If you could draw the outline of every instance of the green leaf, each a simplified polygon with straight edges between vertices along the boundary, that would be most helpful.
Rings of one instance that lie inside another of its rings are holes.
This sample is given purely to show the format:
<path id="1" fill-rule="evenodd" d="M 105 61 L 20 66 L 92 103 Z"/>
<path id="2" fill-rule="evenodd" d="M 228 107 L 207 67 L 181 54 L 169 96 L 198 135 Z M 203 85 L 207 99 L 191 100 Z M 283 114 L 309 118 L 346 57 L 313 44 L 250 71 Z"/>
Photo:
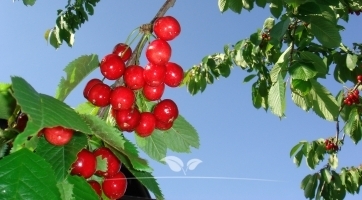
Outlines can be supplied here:
<path id="1" fill-rule="evenodd" d="M 276 82 L 271 86 L 268 97 L 268 103 L 271 109 L 271 112 L 276 115 L 280 118 L 285 116 L 286 102 L 285 94 L 286 88 L 286 84 L 283 79 L 281 75 L 279 74 L 277 82 Z"/>
<path id="2" fill-rule="evenodd" d="M 242 0 L 242 2 L 243 8 L 249 11 L 253 9 L 254 5 L 254 1 L 256 0 Z"/>
<path id="3" fill-rule="evenodd" d="M 306 0 L 284 0 L 284 2 L 288 4 L 293 6 L 294 8 L 298 7 L 298 6 L 303 4 Z"/>
<path id="4" fill-rule="evenodd" d="M 304 189 L 304 196 L 307 198 L 313 199 L 315 197 L 315 193 L 318 183 L 318 175 L 319 177 L 318 173 L 315 173 L 314 175 L 310 177 Z"/>
<path id="5" fill-rule="evenodd" d="M 164 140 L 168 148 L 175 152 L 183 152 L 187 153 L 190 152 L 190 147 L 199 148 L 200 143 L 199 142 L 199 137 L 195 129 L 190 123 L 185 120 L 185 118 L 180 115 L 179 115 L 174 122 L 173 126 L 168 130 L 166 131 L 161 131 L 164 138 Z"/>
<path id="6" fill-rule="evenodd" d="M 276 24 L 273 27 L 270 32 L 270 36 L 271 38 L 270 43 L 273 45 L 278 45 L 280 43 L 288 28 L 290 23 L 291 23 L 290 18 L 286 18 L 286 19 L 280 21 Z"/>
<path id="7" fill-rule="evenodd" d="M 314 17 L 311 17 L 311 31 L 322 45 L 328 48 L 335 48 L 339 46 L 341 42 L 341 37 L 338 29 L 335 24 L 334 24 L 328 20 L 323 17 L 316 16 L 312 16 Z"/>
<path id="8" fill-rule="evenodd" d="M 316 70 L 320 73 L 322 74 L 326 74 L 328 71 L 327 65 L 325 63 L 321 57 L 311 52 L 307 51 L 303 51 L 299 53 L 299 54 L 302 60 L 306 62 L 311 62 Z"/>
<path id="9" fill-rule="evenodd" d="M 58 49 L 60 47 L 61 43 L 60 39 L 59 38 L 59 30 L 56 26 L 55 28 L 51 30 L 49 39 L 49 43 L 56 49 Z"/>
<path id="10" fill-rule="evenodd" d="M 115 153 L 122 163 L 138 180 L 149 190 L 156 196 L 157 200 L 164 200 L 163 195 L 160 189 L 159 185 L 156 180 L 152 175 L 151 173 L 142 171 L 135 170 L 132 166 L 130 162 L 127 158 L 127 157 L 123 155 L 116 152 Z M 112 146 L 111 149 L 114 152 L 112 149 Z"/>
<path id="11" fill-rule="evenodd" d="M 272 0 L 272 3 L 270 5 L 270 11 L 272 15 L 276 18 L 279 18 L 283 10 L 283 1 L 281 0 Z"/>
<path id="12" fill-rule="evenodd" d="M 88 115 L 85 114 L 81 115 L 84 121 L 88 124 L 90 128 L 92 133 L 99 138 L 101 138 L 104 142 L 118 150 L 120 150 L 124 149 L 124 145 L 125 141 L 123 137 L 121 136 L 121 132 L 117 129 L 116 128 L 109 125 L 103 120 L 100 118 L 96 116 Z"/>
<path id="13" fill-rule="evenodd" d="M 88 101 L 83 103 L 82 103 L 77 106 L 74 110 L 78 113 L 81 114 L 85 114 L 96 115 L 100 108 L 100 107 L 95 106 L 89 102 Z"/>
<path id="14" fill-rule="evenodd" d="M 27 6 L 33 6 L 35 4 L 36 0 L 23 0 L 24 5 Z"/>
<path id="15" fill-rule="evenodd" d="M 301 182 L 301 186 L 299 187 L 304 190 L 305 190 L 306 187 L 309 181 L 312 177 L 312 175 L 308 174 L 309 175 L 305 176 Z"/>
<path id="16" fill-rule="evenodd" d="M 256 5 L 262 8 L 265 8 L 267 1 L 265 0 L 256 0 Z"/>
<path id="17" fill-rule="evenodd" d="M 330 172 L 325 168 L 324 167 L 321 171 L 321 174 L 323 178 L 323 180 L 329 184 L 331 182 L 332 176 Z"/>
<path id="18" fill-rule="evenodd" d="M 124 146 L 126 147 L 121 151 L 120 152 L 127 157 L 135 170 L 148 172 L 152 172 L 153 170 L 148 164 L 147 160 L 143 159 L 139 157 L 139 153 L 136 146 L 132 143 L 126 138 L 124 138 L 125 142 Z"/>
<path id="19" fill-rule="evenodd" d="M 336 169 L 338 166 L 338 159 L 337 154 L 331 154 L 328 160 L 328 162 L 332 169 Z"/>
<path id="20" fill-rule="evenodd" d="M 61 199 L 64 200 L 75 200 L 73 196 L 73 191 L 74 185 L 70 184 L 67 179 L 63 179 L 62 181 L 57 182 L 57 186 L 59 190 L 61 195 Z"/>
<path id="21" fill-rule="evenodd" d="M 263 28 L 263 29 L 270 30 L 272 29 L 275 23 L 275 19 L 270 17 L 269 17 L 264 21 Z"/>
<path id="22" fill-rule="evenodd" d="M 301 96 L 301 95 L 294 92 L 292 92 L 292 99 L 295 104 L 299 107 L 305 111 L 309 111 L 312 106 L 312 100 L 311 102 L 309 96 Z"/>
<path id="23" fill-rule="evenodd" d="M 228 7 L 233 11 L 239 14 L 241 13 L 243 6 L 242 0 L 230 0 L 226 1 L 228 2 Z"/>
<path id="24" fill-rule="evenodd" d="M 289 72 L 292 78 L 295 79 L 300 79 L 306 81 L 307 81 L 312 78 L 317 74 L 317 71 L 316 71 L 312 68 L 306 63 L 295 61 L 289 68 Z"/>
<path id="25" fill-rule="evenodd" d="M 358 57 L 356 54 L 347 54 L 346 59 L 346 65 L 348 68 L 349 69 L 352 71 L 355 69 L 357 63 Z"/>
<path id="26" fill-rule="evenodd" d="M 11 91 L 11 84 L 1 83 L 0 84 L 0 119 L 9 119 L 10 117 L 13 113 L 16 107 L 16 101 L 12 95 L 10 89 Z"/>
<path id="27" fill-rule="evenodd" d="M 21 108 L 23 112 L 27 114 L 29 119 L 26 127 L 23 133 L 17 136 L 14 141 L 13 152 L 19 150 L 23 144 L 27 141 L 27 137 L 33 135 L 37 134 L 42 128 L 47 127 L 61 126 L 85 133 L 90 133 L 90 130 L 88 126 L 76 112 L 70 107 L 64 103 L 54 98 L 47 95 L 41 94 L 36 92 L 34 88 L 30 85 L 23 79 L 19 77 L 12 77 L 12 87 L 14 91 L 14 96 Z"/>
<path id="28" fill-rule="evenodd" d="M 250 74 L 252 75 L 247 75 L 249 76 L 245 77 L 243 82 L 245 83 L 248 82 L 253 79 L 253 78 L 257 76 L 256 74 Z"/>
<path id="29" fill-rule="evenodd" d="M 358 113 L 358 108 L 355 107 L 351 109 L 348 116 L 348 120 L 346 122 L 345 126 L 344 131 L 353 141 L 356 144 L 361 140 L 362 136 L 362 126 L 359 111 Z"/>
<path id="30" fill-rule="evenodd" d="M 300 79 L 292 79 L 291 82 L 291 86 L 293 93 L 296 93 L 302 96 L 305 96 L 309 94 L 312 87 L 311 83 L 309 81 L 305 81 Z"/>
<path id="31" fill-rule="evenodd" d="M 60 199 L 60 194 L 56 186 L 56 180 L 51 166 L 41 157 L 33 153 L 29 150 L 24 148 L 10 155 L 5 157 L 0 160 L 0 178 L 1 182 L 0 186 L 1 196 L 2 199 L 13 200 L 48 200 L 50 199 L 55 200 Z"/>
<path id="32" fill-rule="evenodd" d="M 288 63 L 290 58 L 289 57 L 291 49 L 291 46 L 289 46 L 279 57 L 277 61 L 271 70 L 270 73 L 271 80 L 273 83 L 277 81 L 278 79 L 279 74 L 283 75 L 282 76 L 282 78 L 284 78 L 286 74 Z"/>
<path id="33" fill-rule="evenodd" d="M 153 159 L 161 163 L 161 159 L 165 157 L 167 152 L 167 145 L 163 136 L 160 131 L 154 131 L 150 136 L 146 137 L 141 137 L 136 134 L 135 133 L 136 143 L 139 147 L 141 149 L 148 155 Z"/>
<path id="34" fill-rule="evenodd" d="M 252 86 L 252 100 L 253 106 L 257 109 L 259 109 L 261 107 L 262 103 L 262 98 L 259 93 L 258 87 L 257 86 L 257 82 L 255 82 Z"/>
<path id="35" fill-rule="evenodd" d="M 228 8 L 228 0 L 218 0 L 218 6 L 221 13 L 222 11 L 222 13 L 226 11 Z"/>
<path id="36" fill-rule="evenodd" d="M 302 141 L 300 142 L 293 147 L 290 152 L 290 157 L 292 157 L 299 148 L 300 150 L 300 146 L 301 148 L 306 142 L 307 141 Z"/>
<path id="37" fill-rule="evenodd" d="M 64 70 L 66 73 L 66 78 L 62 77 L 57 89 L 55 97 L 56 98 L 62 101 L 64 101 L 66 98 L 75 87 L 88 75 L 95 69 L 99 66 L 98 56 L 95 54 L 91 54 L 93 55 L 84 55 L 79 57 L 68 64 Z"/>
<path id="38" fill-rule="evenodd" d="M 339 108 L 335 98 L 334 97 L 327 89 L 318 82 L 312 79 L 310 79 L 311 85 L 312 83 L 312 88 L 310 92 L 312 99 L 313 109 L 316 114 L 322 118 L 327 120 L 330 121 L 335 121 L 335 119 L 338 115 L 338 112 Z"/>
<path id="39" fill-rule="evenodd" d="M 73 196 L 75 200 L 81 199 L 94 200 L 98 200 L 99 198 L 95 191 L 90 185 L 83 177 L 77 176 L 73 176 L 69 175 L 67 178 L 68 182 L 73 185 Z"/>
<path id="40" fill-rule="evenodd" d="M 300 149 L 296 155 L 295 155 L 293 159 L 293 164 L 294 162 L 297 166 L 298 167 L 299 167 L 303 158 L 303 151 L 301 150 Z"/>
<path id="41" fill-rule="evenodd" d="M 71 166 L 75 161 L 77 157 L 78 152 L 85 148 L 87 144 L 87 138 L 85 134 L 77 132 L 75 132 L 72 138 L 68 144 L 61 146 L 55 146 L 46 141 L 44 137 L 41 137 L 38 143 L 38 146 L 36 150 L 36 154 L 43 157 L 52 167 L 55 172 L 56 180 L 59 181 L 63 180 L 69 173 Z"/>

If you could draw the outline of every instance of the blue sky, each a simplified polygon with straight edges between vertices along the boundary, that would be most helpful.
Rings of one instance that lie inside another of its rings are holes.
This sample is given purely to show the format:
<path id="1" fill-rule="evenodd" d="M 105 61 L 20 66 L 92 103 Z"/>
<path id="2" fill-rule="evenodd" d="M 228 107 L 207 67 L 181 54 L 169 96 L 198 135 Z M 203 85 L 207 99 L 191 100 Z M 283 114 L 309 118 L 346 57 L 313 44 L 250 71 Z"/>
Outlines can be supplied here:
<path id="1" fill-rule="evenodd" d="M 204 93 L 192 97 L 185 88 L 167 89 L 163 98 L 173 98 L 178 105 L 180 112 L 197 130 L 200 136 L 201 144 L 200 149 L 193 149 L 192 154 L 179 154 L 168 151 L 168 156 L 177 156 L 185 163 L 194 157 L 203 161 L 194 171 L 188 171 L 186 175 L 181 172 L 173 172 L 168 166 L 151 160 L 151 165 L 166 198 L 172 200 L 191 199 L 246 199 L 250 200 L 269 199 L 305 199 L 299 183 L 308 174 L 314 172 L 307 167 L 304 160 L 298 169 L 289 157 L 289 151 L 300 140 L 313 140 L 334 135 L 335 131 L 335 123 L 322 120 L 312 112 L 306 113 L 293 104 L 288 93 L 286 118 L 282 120 L 268 112 L 254 109 L 251 102 L 251 83 L 241 83 L 248 74 L 235 66 L 229 78 L 222 78 L 207 88 Z M 10 76 L 14 75 L 24 77 L 38 92 L 53 95 L 63 73 L 63 69 L 70 61 L 82 55 L 95 53 L 102 57 L 111 52 L 115 44 L 125 41 L 129 33 L 135 28 L 150 21 L 164 1 L 113 1 L 100 2 L 95 9 L 95 14 L 77 33 L 74 47 L 70 48 L 65 44 L 57 50 L 47 44 L 43 37 L 45 30 L 53 26 L 56 18 L 56 10 L 64 7 L 67 1 L 39 1 L 32 7 L 25 7 L 21 1 L 0 1 L 0 22 L 2 26 L 0 33 L 1 66 L 0 82 L 10 82 Z M 268 9 L 256 8 L 250 12 L 243 10 L 240 15 L 228 11 L 222 15 L 218 10 L 217 1 L 177 1 L 175 6 L 168 11 L 167 15 L 171 15 L 178 19 L 182 27 L 181 35 L 170 43 L 172 47 L 172 56 L 171 60 L 181 65 L 185 70 L 198 63 L 206 55 L 223 51 L 224 44 L 234 44 L 241 39 L 245 39 L 263 25 L 264 21 L 270 14 Z M 347 137 L 343 151 L 339 153 L 340 166 L 360 165 L 361 145 L 355 146 Z M 360 22 L 358 17 L 353 15 L 343 35 L 345 44 L 350 45 L 355 40 L 360 40 Z M 85 79 L 66 100 L 66 103 L 73 107 L 85 101 L 82 95 Z M 332 76 L 328 76 L 331 80 L 321 82 L 335 94 L 343 86 L 335 83 Z M 279 180 L 274 182 L 270 181 L 190 178 L 192 177 L 224 177 Z M 96 77 L 101 78 L 100 72 L 96 69 L 87 80 Z M 348 195 L 346 199 L 357 199 L 357 196 Z M 181 176 L 186 178 L 164 178 L 163 177 Z M 141 65 L 146 65 L 144 56 L 141 60 Z M 131 133 L 128 138 L 134 138 Z"/>

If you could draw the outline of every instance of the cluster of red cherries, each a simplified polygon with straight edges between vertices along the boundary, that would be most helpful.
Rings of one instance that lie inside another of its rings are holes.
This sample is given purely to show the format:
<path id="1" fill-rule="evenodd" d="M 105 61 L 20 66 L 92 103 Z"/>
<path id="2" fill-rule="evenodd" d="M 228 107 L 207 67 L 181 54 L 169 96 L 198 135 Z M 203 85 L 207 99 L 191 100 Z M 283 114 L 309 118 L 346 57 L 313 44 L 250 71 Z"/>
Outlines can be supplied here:
<path id="1" fill-rule="evenodd" d="M 77 175 L 85 178 L 90 180 L 87 181 L 101 198 L 102 193 L 110 199 L 116 199 L 120 198 L 125 194 L 127 187 L 127 179 L 125 175 L 120 171 L 121 165 L 121 161 L 115 156 L 111 150 L 105 147 L 102 147 L 97 149 L 92 152 L 86 149 L 82 149 L 77 155 L 76 161 L 72 164 L 71 173 L 73 175 Z M 105 170 L 97 169 L 97 158 L 99 156 L 106 161 L 107 164 Z M 101 183 L 93 179 L 89 179 L 94 175 L 100 177 Z"/>
<path id="2" fill-rule="evenodd" d="M 344 99 L 344 104 L 350 106 L 354 104 L 358 104 L 360 103 L 359 96 L 359 90 L 355 89 L 357 90 L 353 90 L 349 92 L 348 93 Z M 362 75 L 358 75 L 357 78 L 358 83 L 362 83 Z"/>
<path id="3" fill-rule="evenodd" d="M 334 151 L 338 151 L 339 149 L 338 145 L 337 145 L 332 141 L 328 139 L 326 139 L 325 142 L 326 150 L 328 151 L 332 150 Z"/>
<path id="4" fill-rule="evenodd" d="M 349 14 L 353 14 L 351 15 L 356 14 L 358 16 L 361 14 L 362 10 L 355 10 L 349 9 Z"/>
<path id="5" fill-rule="evenodd" d="M 180 34 L 181 30 L 179 22 L 173 16 L 165 16 L 157 19 L 153 25 L 153 30 L 157 38 L 150 42 L 145 52 L 148 63 L 144 67 L 137 65 L 132 65 L 126 66 L 126 62 L 130 59 L 132 52 L 131 47 L 124 43 L 120 43 L 115 46 L 112 53 L 105 56 L 100 63 L 100 70 L 105 79 L 112 80 L 117 80 L 123 77 L 123 84 L 113 88 L 105 83 L 101 80 L 96 78 L 89 80 L 83 91 L 84 97 L 92 104 L 99 107 L 111 106 L 112 114 L 120 130 L 129 132 L 133 132 L 142 137 L 146 137 L 151 135 L 155 129 L 164 130 L 170 129 L 173 125 L 174 120 L 178 117 L 179 113 L 176 103 L 170 99 L 161 99 L 166 86 L 173 88 L 180 85 L 184 76 L 184 72 L 181 66 L 176 63 L 170 61 L 171 55 L 171 47 L 168 43 Z M 145 100 L 152 101 L 156 101 L 156 104 L 151 112 L 140 112 L 136 104 L 137 91 L 143 95 Z"/>

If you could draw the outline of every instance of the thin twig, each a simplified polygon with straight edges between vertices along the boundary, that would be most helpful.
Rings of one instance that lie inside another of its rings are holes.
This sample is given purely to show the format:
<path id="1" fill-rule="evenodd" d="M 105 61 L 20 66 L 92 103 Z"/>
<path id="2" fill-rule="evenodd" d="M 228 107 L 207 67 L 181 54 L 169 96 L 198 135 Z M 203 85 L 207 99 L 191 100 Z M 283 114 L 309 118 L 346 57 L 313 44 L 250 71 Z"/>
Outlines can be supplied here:
<path id="1" fill-rule="evenodd" d="M 291 49 L 290 56 L 289 66 L 291 66 L 293 60 L 294 46 L 295 40 L 295 36 L 296 28 L 298 23 L 298 19 L 297 21 L 296 19 L 293 25 L 293 28 L 291 36 L 292 41 L 291 45 Z"/>

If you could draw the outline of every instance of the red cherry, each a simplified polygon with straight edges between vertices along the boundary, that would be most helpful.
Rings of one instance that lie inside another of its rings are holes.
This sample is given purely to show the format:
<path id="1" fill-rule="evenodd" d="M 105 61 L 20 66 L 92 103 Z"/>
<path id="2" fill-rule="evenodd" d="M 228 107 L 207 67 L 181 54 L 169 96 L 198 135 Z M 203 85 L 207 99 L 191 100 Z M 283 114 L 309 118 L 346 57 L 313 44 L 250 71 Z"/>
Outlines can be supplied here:
<path id="1" fill-rule="evenodd" d="M 86 179 L 90 178 L 94 173 L 95 173 L 97 164 L 95 156 L 89 151 L 86 149 L 82 149 L 77 155 L 77 159 L 72 165 L 71 174 L 74 175 L 78 175 L 83 177 Z"/>
<path id="2" fill-rule="evenodd" d="M 122 43 L 118 43 L 114 48 L 112 53 L 117 55 L 124 61 L 122 62 L 126 62 L 131 56 L 132 52 L 131 46 L 130 48 L 127 44 Z"/>
<path id="3" fill-rule="evenodd" d="M 139 124 L 135 129 L 136 134 L 141 137 L 146 137 L 151 135 L 155 128 L 156 124 L 156 119 L 154 115 L 150 112 L 142 112 L 141 115 Z"/>
<path id="4" fill-rule="evenodd" d="M 99 79 L 94 78 L 94 79 L 89 80 L 85 87 L 83 91 L 83 94 L 84 98 L 88 99 L 88 95 L 90 90 L 93 86 L 98 84 L 103 82 Z"/>
<path id="5" fill-rule="evenodd" d="M 94 85 L 90 90 L 88 94 L 88 101 L 94 105 L 100 107 L 104 107 L 108 105 L 109 105 L 110 101 L 111 92 L 112 92 L 111 88 L 107 85 L 103 83 L 99 83 L 99 84 Z"/>
<path id="6" fill-rule="evenodd" d="M 108 79 L 111 80 L 115 80 L 121 77 L 123 74 L 125 70 L 125 64 L 124 62 L 118 55 L 114 54 L 107 54 L 102 60 L 100 64 L 100 70 L 103 76 Z"/>
<path id="7" fill-rule="evenodd" d="M 139 111 L 137 108 L 133 108 L 133 109 L 122 110 L 118 110 L 115 116 L 115 120 L 119 128 L 123 131 L 131 132 L 134 131 L 135 127 L 138 126 L 140 119 L 141 116 Z"/>
<path id="8" fill-rule="evenodd" d="M 152 63 L 148 63 L 145 67 L 143 74 L 144 79 L 146 84 L 147 84 L 154 87 L 159 85 L 164 82 L 165 77 L 166 73 L 166 67 L 163 65 L 157 65 Z"/>
<path id="9" fill-rule="evenodd" d="M 153 111 L 153 112 L 156 119 L 162 122 L 167 123 L 173 122 L 178 116 L 179 114 L 178 108 L 176 104 L 173 100 L 169 99 L 165 99 L 156 104 Z"/>
<path id="10" fill-rule="evenodd" d="M 174 17 L 170 16 L 163 16 L 165 17 L 161 17 L 155 20 L 153 28 L 154 32 L 157 37 L 166 41 L 168 41 L 172 40 L 177 37 L 180 33 L 181 31 L 181 27 L 179 23 Z"/>
<path id="11" fill-rule="evenodd" d="M 142 91 L 145 98 L 150 101 L 160 100 L 164 92 L 165 88 L 165 84 L 163 83 L 159 85 L 154 87 L 150 86 L 147 84 L 146 83 Z"/>
<path id="12" fill-rule="evenodd" d="M 358 96 L 359 94 L 359 90 L 355 90 L 353 91 L 354 95 Z"/>
<path id="13" fill-rule="evenodd" d="M 26 127 L 28 121 L 28 117 L 27 114 L 26 114 L 22 112 L 19 112 L 21 113 L 17 116 L 15 129 L 19 131 L 19 132 L 23 132 Z"/>
<path id="14" fill-rule="evenodd" d="M 157 129 L 165 131 L 170 129 L 173 125 L 173 121 L 167 123 L 159 121 L 160 120 L 156 120 L 156 129 Z"/>
<path id="15" fill-rule="evenodd" d="M 149 45 L 146 50 L 146 57 L 148 61 L 154 64 L 158 65 L 162 65 L 167 63 L 170 59 L 172 50 L 170 45 L 166 41 L 159 39 L 154 39 Z"/>
<path id="16" fill-rule="evenodd" d="M 71 139 L 73 135 L 73 130 L 71 129 L 66 128 L 59 126 L 55 126 L 57 127 L 45 128 L 43 130 L 44 136 L 47 141 L 51 144 L 57 146 L 62 146 L 68 143 Z"/>
<path id="17" fill-rule="evenodd" d="M 126 68 L 123 79 L 124 79 L 124 81 L 127 86 L 128 87 L 133 90 L 141 89 L 144 85 L 145 83 L 144 77 L 143 79 L 144 68 L 140 66 L 136 65 L 131 65 Z"/>
<path id="18" fill-rule="evenodd" d="M 166 72 L 164 80 L 164 82 L 167 86 L 172 87 L 178 87 L 181 83 L 184 77 L 184 72 L 182 68 L 182 67 L 177 64 L 172 62 L 168 62 L 165 66 L 166 66 Z"/>
<path id="19" fill-rule="evenodd" d="M 125 192 L 127 188 L 127 179 L 125 175 L 122 172 L 118 172 L 118 173 L 111 177 L 105 178 L 102 184 L 102 188 L 104 193 L 108 198 L 113 199 L 118 199 L 124 196 Z"/>
<path id="20" fill-rule="evenodd" d="M 96 149 L 93 153 L 93 155 L 96 157 L 101 156 L 102 159 L 106 159 L 107 161 L 107 171 L 105 171 L 97 170 L 95 173 L 96 175 L 104 177 L 109 177 L 114 175 L 118 172 L 119 172 L 121 166 L 121 162 L 115 155 L 111 150 L 105 147 L 103 147 Z"/>
<path id="21" fill-rule="evenodd" d="M 118 86 L 111 92 L 110 99 L 110 104 L 111 104 L 113 109 L 118 110 L 126 110 L 132 108 L 132 107 L 134 104 L 135 100 L 135 96 L 134 92 L 130 89 L 126 87 L 122 86 Z"/>
<path id="22" fill-rule="evenodd" d="M 94 180 L 89 180 L 86 182 L 88 182 L 98 195 L 100 198 L 102 194 L 102 191 L 100 183 Z"/>
<path id="23" fill-rule="evenodd" d="M 358 82 L 362 82 L 362 75 L 358 75 L 357 78 L 357 80 Z"/>

